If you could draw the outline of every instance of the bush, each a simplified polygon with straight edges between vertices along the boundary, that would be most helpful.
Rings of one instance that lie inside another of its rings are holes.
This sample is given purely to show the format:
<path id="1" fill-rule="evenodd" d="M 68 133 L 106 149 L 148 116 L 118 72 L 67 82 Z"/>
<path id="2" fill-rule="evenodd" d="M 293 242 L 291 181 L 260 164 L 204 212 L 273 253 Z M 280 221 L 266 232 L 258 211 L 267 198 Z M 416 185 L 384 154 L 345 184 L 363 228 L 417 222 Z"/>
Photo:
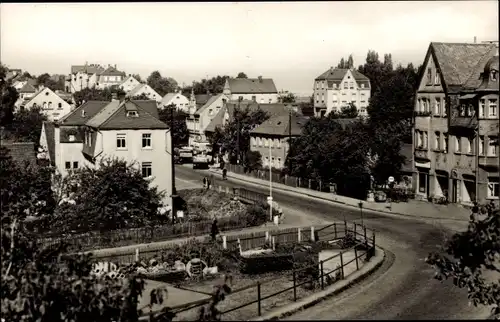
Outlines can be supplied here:
<path id="1" fill-rule="evenodd" d="M 353 233 L 349 232 L 347 232 L 341 241 L 341 245 L 342 249 L 347 249 L 353 247 L 357 244 L 357 242 Z"/>

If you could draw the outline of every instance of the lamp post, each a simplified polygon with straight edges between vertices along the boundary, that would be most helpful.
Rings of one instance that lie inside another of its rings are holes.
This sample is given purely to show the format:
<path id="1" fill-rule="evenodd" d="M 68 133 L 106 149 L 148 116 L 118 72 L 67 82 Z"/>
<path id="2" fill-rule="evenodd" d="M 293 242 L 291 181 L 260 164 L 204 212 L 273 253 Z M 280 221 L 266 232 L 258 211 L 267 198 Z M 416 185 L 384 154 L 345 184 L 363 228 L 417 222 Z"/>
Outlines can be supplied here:
<path id="1" fill-rule="evenodd" d="M 269 184 L 269 188 L 270 212 L 270 218 L 272 222 L 273 220 L 273 212 L 272 205 L 273 207 L 272 188 L 272 174 L 271 170 L 272 170 L 271 162 L 272 158 L 272 154 L 271 141 L 269 143 Z"/>
<path id="2" fill-rule="evenodd" d="M 171 204 L 172 218 L 172 222 L 174 225 L 175 221 L 175 212 L 176 210 L 174 206 L 176 198 L 177 198 L 175 182 L 175 170 L 174 149 L 174 137 L 173 133 L 174 129 L 174 117 L 173 108 L 170 107 L 170 125 L 171 145 L 171 149 L 170 153 L 171 159 L 171 176 L 172 184 L 171 188 L 172 192 L 171 198 L 172 206 Z"/>
<path id="3" fill-rule="evenodd" d="M 361 223 L 364 228 L 363 213 L 363 202 L 360 201 L 358 204 L 358 205 L 360 209 Z"/>

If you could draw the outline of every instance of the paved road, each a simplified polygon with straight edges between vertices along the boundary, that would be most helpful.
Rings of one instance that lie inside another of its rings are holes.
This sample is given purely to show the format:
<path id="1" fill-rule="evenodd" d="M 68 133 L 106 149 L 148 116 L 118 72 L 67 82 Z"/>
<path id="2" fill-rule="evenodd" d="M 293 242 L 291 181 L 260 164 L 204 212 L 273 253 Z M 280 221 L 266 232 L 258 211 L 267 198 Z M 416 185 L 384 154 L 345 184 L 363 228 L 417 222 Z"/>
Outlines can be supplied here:
<path id="1" fill-rule="evenodd" d="M 293 315 L 288 319 L 326 320 L 335 319 L 464 319 L 487 318 L 489 311 L 485 308 L 475 308 L 468 305 L 466 290 L 457 289 L 449 282 L 441 283 L 433 278 L 434 270 L 423 261 L 430 251 L 436 250 L 443 240 L 444 230 L 431 224 L 415 220 L 383 216 L 373 213 L 364 215 L 365 224 L 377 231 L 377 243 L 386 250 L 389 260 L 376 273 L 353 288 L 336 297 L 328 299 L 312 308 Z M 360 211 L 342 209 L 329 203 L 274 190 L 273 198 L 279 203 L 303 212 L 305 216 L 310 216 L 331 221 L 345 219 L 351 221 L 360 219 Z M 184 180 L 201 180 L 207 171 L 196 171 L 180 166 L 176 170 L 176 176 Z M 243 187 L 267 194 L 269 189 L 229 179 L 222 183 L 230 187 Z"/>

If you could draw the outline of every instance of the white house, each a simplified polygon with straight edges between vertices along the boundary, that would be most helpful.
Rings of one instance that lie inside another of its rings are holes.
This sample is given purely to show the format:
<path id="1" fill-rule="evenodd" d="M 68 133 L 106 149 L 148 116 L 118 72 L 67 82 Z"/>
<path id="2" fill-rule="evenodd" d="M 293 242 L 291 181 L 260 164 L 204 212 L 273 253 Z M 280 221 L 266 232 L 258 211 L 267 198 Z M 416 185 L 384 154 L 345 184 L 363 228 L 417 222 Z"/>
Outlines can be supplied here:
<path id="1" fill-rule="evenodd" d="M 109 87 L 122 85 L 123 80 L 127 77 L 125 73 L 117 69 L 116 65 L 112 66 L 108 64 L 108 68 L 107 68 L 103 71 L 97 74 L 98 78 L 97 79 L 96 88 L 101 89 L 109 88 Z"/>
<path id="2" fill-rule="evenodd" d="M 34 107 L 40 107 L 42 112 L 42 113 L 46 115 L 49 121 L 56 121 L 60 119 L 71 111 L 71 105 L 66 102 L 65 100 L 55 93 L 49 88 L 45 87 L 33 96 L 24 106 L 25 109 L 30 109 Z"/>
<path id="3" fill-rule="evenodd" d="M 143 94 L 147 96 L 149 99 L 154 100 L 158 103 L 162 101 L 162 97 L 152 88 L 147 84 L 140 84 L 137 86 L 129 92 L 127 93 L 127 97 L 131 98 L 143 95 Z"/>
<path id="4" fill-rule="evenodd" d="M 71 66 L 71 73 L 66 81 L 66 92 L 74 93 L 82 90 L 86 88 L 92 88 L 96 86 L 98 81 L 98 75 L 104 71 L 105 69 L 101 66 L 97 64 L 86 64 L 84 65 L 77 65 Z"/>
<path id="5" fill-rule="evenodd" d="M 257 79 L 237 78 L 231 78 L 227 79 L 224 87 L 223 92 L 231 100 L 250 100 L 260 104 L 269 104 L 278 103 L 279 96 L 273 79 L 267 78 L 263 78 L 259 76 Z"/>
<path id="6" fill-rule="evenodd" d="M 141 84 L 137 79 L 130 75 L 118 86 L 125 92 L 128 93 L 139 85 Z"/>
<path id="7" fill-rule="evenodd" d="M 171 138 L 168 126 L 158 119 L 157 103 L 153 101 L 122 101 L 114 100 L 110 102 L 98 101 L 90 101 L 83 104 L 58 122 L 47 122 L 43 124 L 40 140 L 40 145 L 46 152 L 51 164 L 55 166 L 61 174 L 66 175 L 69 171 L 85 166 L 94 167 L 99 165 L 99 161 L 105 157 L 114 157 L 122 159 L 139 167 L 144 177 L 153 178 L 151 185 L 158 187 L 159 191 L 165 192 L 164 204 L 171 206 L 172 183 L 171 172 L 171 157 L 172 149 Z"/>
<path id="8" fill-rule="evenodd" d="M 175 105 L 177 109 L 182 111 L 186 113 L 189 113 L 189 99 L 185 96 L 181 94 L 181 90 L 177 93 L 167 93 L 162 99 L 160 104 L 163 108 L 170 105 Z"/>

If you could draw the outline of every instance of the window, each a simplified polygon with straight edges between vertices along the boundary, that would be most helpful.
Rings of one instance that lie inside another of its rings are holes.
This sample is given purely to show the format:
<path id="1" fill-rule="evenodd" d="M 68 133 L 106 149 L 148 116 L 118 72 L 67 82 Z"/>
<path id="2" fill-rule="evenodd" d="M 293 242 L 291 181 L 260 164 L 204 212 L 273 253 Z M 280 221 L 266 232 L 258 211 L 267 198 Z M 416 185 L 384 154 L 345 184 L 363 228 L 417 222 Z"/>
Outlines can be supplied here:
<path id="1" fill-rule="evenodd" d="M 74 161 L 73 164 L 73 169 L 78 169 L 79 165 L 78 161 Z"/>
<path id="2" fill-rule="evenodd" d="M 485 100 L 483 99 L 482 98 L 479 102 L 479 116 L 480 118 L 484 118 L 485 116 Z"/>
<path id="3" fill-rule="evenodd" d="M 472 104 L 469 104 L 467 110 L 467 116 L 471 117 L 472 116 L 474 115 L 474 108 Z"/>
<path id="4" fill-rule="evenodd" d="M 43 102 L 43 109 L 47 109 L 47 102 Z"/>
<path id="5" fill-rule="evenodd" d="M 460 137 L 455 137 L 455 152 L 460 153 L 461 151 L 460 141 Z"/>
<path id="6" fill-rule="evenodd" d="M 324 82 L 321 82 L 321 88 L 323 91 L 324 87 Z"/>
<path id="7" fill-rule="evenodd" d="M 126 149 L 126 134 L 117 134 L 117 140 L 116 138 L 117 145 L 117 149 Z"/>
<path id="8" fill-rule="evenodd" d="M 441 114 L 440 107 L 440 103 L 438 98 L 436 98 L 434 104 L 434 109 L 435 109 L 434 113 L 436 116 L 440 116 Z"/>
<path id="9" fill-rule="evenodd" d="M 46 92 L 45 95 L 48 96 L 49 94 L 49 92 Z"/>
<path id="10" fill-rule="evenodd" d="M 282 143 L 280 139 L 276 139 L 276 144 L 277 148 L 281 148 L 282 147 Z"/>
<path id="11" fill-rule="evenodd" d="M 316 89 L 319 90 L 319 83 L 317 80 L 316 85 Z"/>
<path id="12" fill-rule="evenodd" d="M 252 97 L 252 101 L 256 102 L 256 97 L 254 94 Z"/>
<path id="13" fill-rule="evenodd" d="M 281 159 L 279 156 L 277 159 L 277 166 L 280 167 L 281 167 Z"/>
<path id="14" fill-rule="evenodd" d="M 150 162 L 142 162 L 141 169 L 142 173 L 142 177 L 144 178 L 148 178 L 152 176 L 152 163 Z"/>
<path id="15" fill-rule="evenodd" d="M 463 117 L 464 115 L 465 117 L 466 113 L 465 104 L 461 104 L 460 107 L 459 115 Z"/>
<path id="16" fill-rule="evenodd" d="M 251 139 L 251 146 L 255 147 L 256 145 L 256 140 L 253 136 Z"/>
<path id="17" fill-rule="evenodd" d="M 479 151 L 479 155 L 484 155 L 484 136 L 480 136 L 479 139 L 479 145 L 478 149 Z"/>
<path id="18" fill-rule="evenodd" d="M 415 132 L 415 138 L 416 144 L 418 148 L 422 148 L 423 146 L 423 133 L 421 131 L 417 130 Z"/>
<path id="19" fill-rule="evenodd" d="M 275 159 L 273 156 L 271 159 L 271 167 L 275 167 Z"/>
<path id="20" fill-rule="evenodd" d="M 363 90 L 364 88 L 364 84 L 362 82 L 361 87 Z"/>
<path id="21" fill-rule="evenodd" d="M 264 139 L 264 147 L 268 147 L 269 145 L 268 139 L 264 138 L 263 141 Z"/>
<path id="22" fill-rule="evenodd" d="M 266 156 L 265 159 L 264 165 L 269 165 L 269 157 Z"/>
<path id="23" fill-rule="evenodd" d="M 361 93 L 361 96 L 365 96 L 365 93 Z"/>
<path id="24" fill-rule="evenodd" d="M 427 84 L 432 84 L 432 69 L 430 68 L 428 68 L 427 73 Z"/>
<path id="25" fill-rule="evenodd" d="M 127 117 L 138 117 L 138 115 L 137 111 L 127 111 Z"/>
<path id="26" fill-rule="evenodd" d="M 443 150 L 446 154 L 448 151 L 448 135 L 449 134 L 445 133 L 443 135 Z"/>
<path id="27" fill-rule="evenodd" d="M 424 131 L 423 134 L 423 146 L 424 148 L 428 148 L 428 133 Z"/>
<path id="28" fill-rule="evenodd" d="M 440 83 L 440 76 L 439 71 L 436 71 L 435 77 L 434 79 L 434 83 L 435 85 L 439 85 Z"/>
<path id="29" fill-rule="evenodd" d="M 324 102 L 324 93 L 322 93 L 321 100 L 323 104 Z"/>
<path id="30" fill-rule="evenodd" d="M 497 177 L 489 177 L 488 180 L 488 198 L 499 198 L 500 194 L 499 188 L 500 186 L 499 178 Z"/>
<path id="31" fill-rule="evenodd" d="M 474 144 L 473 139 L 469 138 L 468 138 L 466 142 L 467 142 L 467 154 L 473 154 L 473 150 Z"/>
<path id="32" fill-rule="evenodd" d="M 71 162 L 67 161 L 65 163 L 65 169 L 71 169 Z"/>
<path id="33" fill-rule="evenodd" d="M 418 181 L 419 192 L 422 193 L 426 193 L 427 189 L 427 174 L 425 173 L 419 172 Z"/>
<path id="34" fill-rule="evenodd" d="M 273 148 L 274 146 L 274 140 L 272 139 L 268 139 L 270 148 Z"/>
<path id="35" fill-rule="evenodd" d="M 269 104 L 271 104 L 272 103 L 272 99 L 270 98 L 269 100 Z"/>
<path id="36" fill-rule="evenodd" d="M 152 147 L 151 140 L 151 134 L 149 133 L 143 133 L 142 136 L 142 148 L 150 148 Z"/>
<path id="37" fill-rule="evenodd" d="M 242 101 L 243 100 L 243 96 L 239 96 L 238 99 L 238 100 Z"/>
<path id="38" fill-rule="evenodd" d="M 492 82 L 493 81 L 497 81 L 497 72 L 498 71 L 494 70 L 490 72 L 492 73 L 490 74 Z"/>
<path id="39" fill-rule="evenodd" d="M 350 82 L 350 89 L 354 89 L 354 82 Z"/>
<path id="40" fill-rule="evenodd" d="M 497 117 L 498 113 L 497 108 L 497 100 L 489 100 L 489 117 Z"/>
<path id="41" fill-rule="evenodd" d="M 440 151 L 441 146 L 440 141 L 441 141 L 440 132 L 435 132 L 435 150 Z"/>
<path id="42" fill-rule="evenodd" d="M 348 83 L 346 82 L 344 82 L 344 89 L 348 89 Z"/>
<path id="43" fill-rule="evenodd" d="M 491 156 L 497 156 L 498 154 L 498 150 L 497 152 L 498 146 L 492 142 L 495 142 L 497 138 L 498 137 L 489 137 L 489 148 L 488 155 Z"/>
<path id="44" fill-rule="evenodd" d="M 209 109 L 209 116 L 212 116 L 213 112 L 213 109 Z"/>
<path id="45" fill-rule="evenodd" d="M 446 117 L 447 115 L 447 110 L 446 99 L 443 99 L 442 105 L 444 106 L 442 106 L 443 112 L 443 116 Z"/>
<path id="46" fill-rule="evenodd" d="M 258 138 L 258 144 L 261 148 L 263 144 L 263 139 L 262 138 Z"/>
<path id="47" fill-rule="evenodd" d="M 62 109 L 62 103 L 58 103 L 58 109 Z"/>

